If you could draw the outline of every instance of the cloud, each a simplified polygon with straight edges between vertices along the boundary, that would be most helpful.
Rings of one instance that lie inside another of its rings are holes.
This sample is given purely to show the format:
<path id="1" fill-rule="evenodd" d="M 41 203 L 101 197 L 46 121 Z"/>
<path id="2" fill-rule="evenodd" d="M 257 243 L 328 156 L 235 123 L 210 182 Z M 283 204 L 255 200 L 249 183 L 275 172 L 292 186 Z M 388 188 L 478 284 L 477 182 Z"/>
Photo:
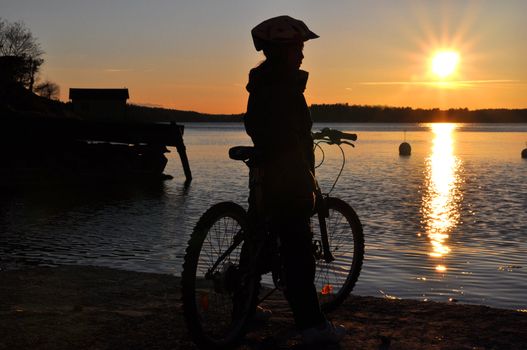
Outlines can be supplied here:
<path id="1" fill-rule="evenodd" d="M 441 81 L 385 81 L 363 82 L 357 82 L 357 84 L 362 85 L 411 85 L 434 86 L 454 85 L 457 86 L 471 86 L 485 84 L 522 84 L 526 83 L 519 80 L 505 79 L 489 79 L 485 80 L 463 80 Z"/>
<path id="2" fill-rule="evenodd" d="M 126 72 L 133 71 L 130 69 L 126 69 L 110 68 L 106 68 L 108 69 L 104 69 L 103 71 L 109 73 L 115 73 Z"/>

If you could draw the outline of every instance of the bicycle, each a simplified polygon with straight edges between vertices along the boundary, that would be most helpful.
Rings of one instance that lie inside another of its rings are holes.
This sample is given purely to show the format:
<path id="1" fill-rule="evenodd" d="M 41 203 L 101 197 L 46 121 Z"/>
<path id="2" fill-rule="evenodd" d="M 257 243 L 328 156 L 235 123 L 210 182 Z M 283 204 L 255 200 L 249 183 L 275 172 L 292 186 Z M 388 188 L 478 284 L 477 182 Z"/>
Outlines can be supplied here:
<path id="1" fill-rule="evenodd" d="M 191 337 L 200 348 L 229 348 L 243 337 L 257 305 L 266 299 L 277 289 L 282 289 L 282 273 L 278 255 L 277 240 L 261 221 L 249 218 L 244 208 L 234 202 L 222 202 L 212 206 L 201 216 L 194 229 L 186 250 L 181 281 L 184 316 Z M 325 157 L 320 143 L 339 146 L 342 154 L 342 166 L 330 191 L 324 195 L 317 184 L 315 212 L 311 219 L 313 235 L 313 252 L 316 262 L 315 284 L 318 290 L 321 309 L 327 313 L 337 308 L 351 292 L 359 276 L 364 256 L 364 240 L 361 222 L 352 207 L 340 199 L 329 196 L 341 175 L 345 164 L 345 155 L 342 145 L 354 145 L 350 141 L 356 141 L 357 135 L 326 128 L 312 135 L 315 147 L 320 147 L 323 156 L 319 166 L 324 162 Z M 229 149 L 230 159 L 243 161 L 250 169 L 254 169 L 258 155 L 253 147 L 239 146 Z M 259 297 L 260 276 L 271 270 L 274 287 L 263 296 Z M 240 264 L 243 243 L 251 245 L 249 257 L 243 257 L 244 263 Z"/>

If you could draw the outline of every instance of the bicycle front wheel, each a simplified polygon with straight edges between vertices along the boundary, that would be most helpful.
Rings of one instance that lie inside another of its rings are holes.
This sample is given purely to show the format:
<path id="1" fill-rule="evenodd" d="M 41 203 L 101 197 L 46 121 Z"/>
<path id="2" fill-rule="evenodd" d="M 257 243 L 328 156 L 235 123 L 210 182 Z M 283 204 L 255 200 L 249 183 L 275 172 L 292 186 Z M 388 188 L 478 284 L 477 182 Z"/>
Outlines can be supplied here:
<path id="1" fill-rule="evenodd" d="M 319 296 L 320 306 L 324 312 L 331 312 L 340 305 L 351 292 L 358 279 L 363 262 L 364 252 L 364 241 L 362 225 L 355 211 L 345 202 L 337 198 L 330 197 L 326 199 L 330 215 L 325 219 L 330 250 L 335 260 L 329 263 L 324 260 L 321 248 L 321 238 L 319 222 L 316 216 L 311 218 L 314 237 L 313 245 L 316 262 L 315 283 Z"/>
<path id="2" fill-rule="evenodd" d="M 240 260 L 242 247 L 248 227 L 246 211 L 240 206 L 231 202 L 223 202 L 213 206 L 203 214 L 195 227 L 187 247 L 182 274 L 182 295 L 184 315 L 188 330 L 195 343 L 201 348 L 228 349 L 244 335 L 245 326 L 255 306 L 256 294 L 256 281 L 251 276 L 243 275 L 240 268 Z"/>

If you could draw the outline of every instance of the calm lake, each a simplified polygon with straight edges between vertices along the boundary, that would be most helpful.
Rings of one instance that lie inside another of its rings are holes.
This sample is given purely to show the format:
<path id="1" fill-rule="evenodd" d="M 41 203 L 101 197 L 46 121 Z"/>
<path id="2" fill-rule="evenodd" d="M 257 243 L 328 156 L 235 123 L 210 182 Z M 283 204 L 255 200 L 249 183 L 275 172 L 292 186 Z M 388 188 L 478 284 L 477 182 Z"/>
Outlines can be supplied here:
<path id="1" fill-rule="evenodd" d="M 519 157 L 527 142 L 527 124 L 334 124 L 314 126 L 315 131 L 326 125 L 359 134 L 356 148 L 345 147 L 346 162 L 344 171 L 332 194 L 352 204 L 363 224 L 366 242 L 364 267 L 353 293 L 364 295 L 482 304 L 503 308 L 527 310 L 527 160 Z M 243 163 L 229 160 L 227 152 L 231 146 L 251 144 L 240 124 L 187 124 L 184 136 L 194 180 L 189 187 L 184 187 L 184 177 L 176 150 L 172 148 L 165 173 L 173 175 L 175 179 L 158 183 L 132 185 L 123 183 L 87 184 L 76 186 L 43 186 L 4 190 L 0 204 L 0 269 L 11 269 L 34 265 L 78 264 L 106 266 L 137 271 L 180 274 L 185 247 L 193 226 L 207 207 L 219 201 L 236 201 L 246 206 L 247 190 L 247 169 Z M 334 147 L 324 146 L 325 162 L 316 172 L 322 187 L 328 191 L 340 169 L 342 153 Z M 398 147 L 405 137 L 412 147 L 411 157 L 399 157 Z M 317 159 L 323 154 L 317 149 Z"/>

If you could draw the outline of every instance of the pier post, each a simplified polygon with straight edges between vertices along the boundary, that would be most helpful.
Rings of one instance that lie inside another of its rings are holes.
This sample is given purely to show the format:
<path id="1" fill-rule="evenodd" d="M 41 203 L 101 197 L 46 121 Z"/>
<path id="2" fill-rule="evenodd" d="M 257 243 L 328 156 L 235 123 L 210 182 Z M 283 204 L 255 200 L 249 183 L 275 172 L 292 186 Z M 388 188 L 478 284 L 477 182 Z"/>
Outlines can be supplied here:
<path id="1" fill-rule="evenodd" d="M 186 148 L 184 144 L 183 139 L 184 126 L 178 125 L 174 122 L 171 123 L 176 130 L 176 148 L 180 157 L 180 158 L 186 179 L 187 184 L 192 181 L 192 175 L 188 159 L 186 152 Z"/>

